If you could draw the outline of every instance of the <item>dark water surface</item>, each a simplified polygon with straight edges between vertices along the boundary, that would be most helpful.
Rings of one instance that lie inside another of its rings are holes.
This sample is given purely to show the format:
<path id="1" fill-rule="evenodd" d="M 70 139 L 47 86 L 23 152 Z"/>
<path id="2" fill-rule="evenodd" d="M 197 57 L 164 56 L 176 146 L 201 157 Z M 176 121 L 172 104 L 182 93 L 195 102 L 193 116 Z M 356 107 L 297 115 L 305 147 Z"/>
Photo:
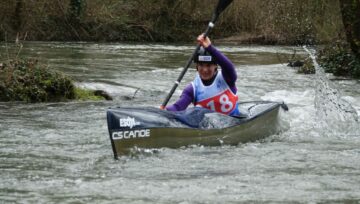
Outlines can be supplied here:
<path id="1" fill-rule="evenodd" d="M 131 44 L 57 43 L 34 42 L 23 45 L 22 55 L 36 57 L 53 67 L 66 73 L 78 81 L 77 85 L 86 88 L 107 90 L 116 100 L 109 102 L 83 102 L 30 104 L 18 103 L 0 103 L 0 203 L 250 203 L 316 203 L 360 203 L 360 142 L 359 123 L 346 117 L 344 110 L 336 108 L 342 100 L 351 105 L 354 111 L 360 114 L 360 82 L 355 80 L 332 81 L 334 90 L 338 90 L 338 100 L 330 100 L 326 93 L 328 87 L 317 84 L 318 80 L 328 80 L 326 75 L 298 75 L 295 70 L 279 62 L 291 57 L 294 47 L 234 46 L 218 46 L 233 61 L 238 73 L 239 100 L 283 100 L 289 105 L 290 111 L 280 115 L 289 124 L 286 130 L 263 141 L 232 146 L 207 147 L 197 146 L 179 149 L 161 149 L 156 153 L 143 153 L 114 160 L 107 130 L 105 114 L 107 108 L 120 105 L 158 107 L 167 94 L 193 49 L 193 45 Z M 190 69 L 172 99 L 177 99 L 183 87 L 193 79 L 196 70 Z M 0 50 L 2 60 L 7 57 L 5 45 L 1 44 Z M 307 55 L 301 48 L 296 48 L 300 54 Z M 9 49 L 9 55 L 17 52 L 13 49 Z"/>

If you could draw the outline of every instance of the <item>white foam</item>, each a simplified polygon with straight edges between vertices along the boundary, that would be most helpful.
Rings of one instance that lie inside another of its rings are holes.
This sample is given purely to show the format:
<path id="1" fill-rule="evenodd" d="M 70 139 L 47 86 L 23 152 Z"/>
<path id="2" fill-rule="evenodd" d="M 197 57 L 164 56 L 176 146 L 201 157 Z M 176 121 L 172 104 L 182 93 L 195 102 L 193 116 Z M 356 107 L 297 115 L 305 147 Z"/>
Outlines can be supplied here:
<path id="1" fill-rule="evenodd" d="M 309 105 L 313 103 L 310 102 L 314 99 L 314 90 L 308 89 L 304 91 L 296 91 L 278 90 L 266 93 L 265 95 L 261 97 L 262 100 L 266 100 L 275 101 L 284 102 L 287 104 L 305 104 Z"/>

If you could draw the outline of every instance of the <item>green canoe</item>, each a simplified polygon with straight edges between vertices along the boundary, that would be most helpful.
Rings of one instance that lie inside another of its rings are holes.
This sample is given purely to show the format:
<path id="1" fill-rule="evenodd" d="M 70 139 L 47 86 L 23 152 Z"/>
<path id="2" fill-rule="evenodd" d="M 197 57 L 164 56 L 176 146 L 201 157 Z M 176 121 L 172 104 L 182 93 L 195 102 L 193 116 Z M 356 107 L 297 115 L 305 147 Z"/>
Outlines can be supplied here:
<path id="1" fill-rule="evenodd" d="M 276 102 L 264 101 L 239 102 L 239 108 L 242 115 L 238 117 L 233 117 L 213 112 L 207 109 L 196 107 L 190 108 L 184 111 L 174 112 L 166 111 L 151 107 L 125 107 L 109 108 L 107 112 L 107 120 L 110 138 L 115 158 L 128 153 L 135 148 L 143 148 L 148 149 L 168 147 L 169 148 L 177 148 L 190 145 L 196 145 L 215 146 L 225 144 L 234 145 L 245 142 L 254 141 L 276 133 L 278 130 L 278 115 L 280 107 L 287 111 L 287 104 Z"/>

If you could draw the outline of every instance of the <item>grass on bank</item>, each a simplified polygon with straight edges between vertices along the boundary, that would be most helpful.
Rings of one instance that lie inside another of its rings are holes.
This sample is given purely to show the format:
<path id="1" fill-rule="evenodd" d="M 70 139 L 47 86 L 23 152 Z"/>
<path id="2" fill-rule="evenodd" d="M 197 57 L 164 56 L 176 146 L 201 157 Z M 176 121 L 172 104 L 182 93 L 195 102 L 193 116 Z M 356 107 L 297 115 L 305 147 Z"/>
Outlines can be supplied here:
<path id="1" fill-rule="evenodd" d="M 47 65 L 39 63 L 37 59 L 18 59 L 14 60 L 10 60 L 5 63 L 0 63 L 0 101 L 13 101 L 36 102 L 52 102 L 76 100 L 104 100 L 104 97 L 95 95 L 93 91 L 76 88 L 72 79 L 61 72 L 51 69 Z"/>
<path id="2" fill-rule="evenodd" d="M 75 91 L 75 100 L 84 101 L 89 101 L 87 100 L 95 101 L 104 100 L 104 98 L 103 96 L 95 95 L 94 92 L 95 91 L 78 88 L 75 88 L 74 93 Z"/>

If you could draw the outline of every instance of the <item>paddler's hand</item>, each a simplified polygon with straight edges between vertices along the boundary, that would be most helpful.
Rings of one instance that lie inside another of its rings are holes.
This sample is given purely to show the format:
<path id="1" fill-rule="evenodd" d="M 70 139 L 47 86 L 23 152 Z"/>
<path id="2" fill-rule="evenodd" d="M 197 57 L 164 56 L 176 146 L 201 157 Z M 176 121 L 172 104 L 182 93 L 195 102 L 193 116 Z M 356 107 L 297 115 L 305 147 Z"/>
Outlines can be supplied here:
<path id="1" fill-rule="evenodd" d="M 205 48 L 209 47 L 211 44 L 211 42 L 209 38 L 208 37 L 204 38 L 204 34 L 202 34 L 198 36 L 197 40 L 200 45 Z"/>

